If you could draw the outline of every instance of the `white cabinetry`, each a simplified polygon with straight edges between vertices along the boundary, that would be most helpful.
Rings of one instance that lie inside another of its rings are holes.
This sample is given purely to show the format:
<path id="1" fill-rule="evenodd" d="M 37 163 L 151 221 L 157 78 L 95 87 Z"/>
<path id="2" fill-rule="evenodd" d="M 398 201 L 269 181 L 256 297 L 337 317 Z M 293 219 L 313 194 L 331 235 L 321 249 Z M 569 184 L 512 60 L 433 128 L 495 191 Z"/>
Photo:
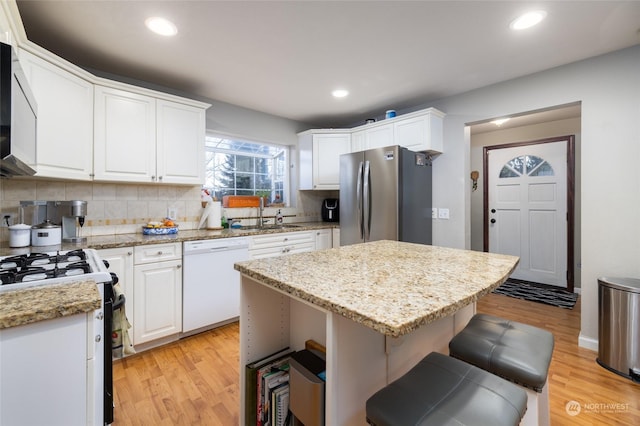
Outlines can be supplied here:
<path id="1" fill-rule="evenodd" d="M 425 151 L 441 153 L 443 150 L 443 120 L 444 114 L 432 108 L 424 111 L 420 111 L 418 115 L 407 118 L 402 118 L 394 123 L 394 136 L 396 144 L 400 145 L 414 151 Z"/>
<path id="2" fill-rule="evenodd" d="M 362 130 L 358 131 L 352 133 L 351 138 L 351 152 L 357 152 L 361 151 L 366 150 L 366 131 Z"/>
<path id="3" fill-rule="evenodd" d="M 164 183 L 173 184 L 191 184 L 200 185 L 204 183 L 205 163 L 205 109 L 175 102 L 160 99 L 156 101 L 157 125 L 156 163 L 158 180 Z"/>
<path id="4" fill-rule="evenodd" d="M 0 330 L 0 376 L 2 380 L 2 392 L 0 392 L 0 425 L 43 425 L 48 424 L 71 425 L 83 425 L 94 424 L 93 412 L 98 407 L 94 407 L 93 398 L 88 392 L 93 390 L 93 384 L 90 379 L 93 369 L 93 313 L 68 316 Z"/>
<path id="5" fill-rule="evenodd" d="M 252 237 L 249 249 L 250 257 L 254 259 L 273 257 L 288 254 L 314 251 L 316 248 L 315 231 L 300 231 L 298 232 L 287 232 L 271 234 L 257 235 Z"/>
<path id="6" fill-rule="evenodd" d="M 103 249 L 98 251 L 100 258 L 109 262 L 109 272 L 113 272 L 117 275 L 119 284 L 125 296 L 125 314 L 131 323 L 135 315 L 133 311 L 134 307 L 133 282 L 134 277 L 133 262 L 133 247 L 121 247 L 123 248 Z M 132 336 L 130 336 L 133 344 L 136 344 Z"/>
<path id="7" fill-rule="evenodd" d="M 138 182 L 156 182 L 156 146 L 155 133 L 156 127 L 155 100 L 151 97 L 112 88 L 95 86 L 95 135 L 94 139 L 95 149 L 95 180 L 104 180 Z"/>
<path id="8" fill-rule="evenodd" d="M 95 131 L 94 135 L 95 153 L 95 180 L 135 182 L 155 182 L 177 184 L 202 184 L 204 179 L 204 156 L 205 110 L 206 109 L 161 99 L 130 91 L 95 85 Z"/>
<path id="9" fill-rule="evenodd" d="M 315 250 L 322 250 L 332 248 L 332 229 L 322 229 L 320 230 L 313 231 L 315 235 Z"/>
<path id="10" fill-rule="evenodd" d="M 351 142 L 349 133 L 341 133 L 311 130 L 299 134 L 299 189 L 304 190 L 332 190 L 339 189 L 339 181 L 340 155 L 351 152 Z"/>
<path id="11" fill-rule="evenodd" d="M 139 246 L 134 247 L 134 275 L 133 288 L 134 302 L 133 331 L 135 344 L 139 344 L 180 333 L 182 329 L 182 248 L 181 243 L 171 243 Z"/>
<path id="12" fill-rule="evenodd" d="M 340 228 L 333 228 L 332 233 L 332 247 L 335 248 L 340 247 Z"/>
<path id="13" fill-rule="evenodd" d="M 42 59 L 24 50 L 20 50 L 20 60 L 35 97 L 38 109 L 37 132 L 37 176 L 91 181 L 93 174 L 93 84 L 65 69 L 60 65 Z"/>
<path id="14" fill-rule="evenodd" d="M 365 131 L 365 143 L 366 149 L 371 149 L 384 147 L 394 145 L 394 127 L 391 123 L 389 124 L 379 124 L 374 127 L 370 128 Z"/>

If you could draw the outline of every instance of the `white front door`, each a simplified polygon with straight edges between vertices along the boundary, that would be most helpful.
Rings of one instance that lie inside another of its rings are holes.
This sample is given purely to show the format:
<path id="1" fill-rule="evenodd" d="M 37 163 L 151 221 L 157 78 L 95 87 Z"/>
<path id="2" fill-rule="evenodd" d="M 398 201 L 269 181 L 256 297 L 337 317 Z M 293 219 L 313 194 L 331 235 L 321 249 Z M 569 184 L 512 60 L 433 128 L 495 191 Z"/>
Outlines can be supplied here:
<path id="1" fill-rule="evenodd" d="M 488 218 L 489 252 L 520 256 L 520 262 L 512 277 L 518 279 L 559 286 L 567 288 L 567 147 L 568 141 L 562 141 L 488 150 Z"/>

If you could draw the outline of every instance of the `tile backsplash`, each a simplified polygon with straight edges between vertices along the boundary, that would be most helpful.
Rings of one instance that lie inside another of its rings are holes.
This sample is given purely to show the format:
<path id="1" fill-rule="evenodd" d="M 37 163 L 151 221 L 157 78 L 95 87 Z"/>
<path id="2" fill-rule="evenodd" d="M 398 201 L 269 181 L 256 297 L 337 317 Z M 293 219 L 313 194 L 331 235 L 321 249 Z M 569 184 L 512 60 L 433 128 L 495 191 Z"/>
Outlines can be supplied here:
<path id="1" fill-rule="evenodd" d="M 87 200 L 87 215 L 82 232 L 82 236 L 140 233 L 142 225 L 150 221 L 156 221 L 166 217 L 169 209 L 176 210 L 179 229 L 195 229 L 198 225 L 203 210 L 200 200 L 200 186 L 195 186 L 76 182 L 16 178 L 12 179 L 0 179 L 0 211 L 4 213 L 12 213 L 17 220 L 19 201 L 34 200 Z M 296 207 L 281 208 L 286 222 L 308 222 L 321 220 L 320 209 L 323 198 L 338 197 L 338 191 L 299 191 L 296 197 Z M 239 209 L 224 209 L 228 218 L 240 219 L 243 226 L 256 224 L 257 208 L 241 208 Z M 278 208 L 267 207 L 264 211 L 264 217 L 269 218 L 276 215 Z M 8 232 L 5 226 L 0 234 L 0 240 L 8 241 Z"/>

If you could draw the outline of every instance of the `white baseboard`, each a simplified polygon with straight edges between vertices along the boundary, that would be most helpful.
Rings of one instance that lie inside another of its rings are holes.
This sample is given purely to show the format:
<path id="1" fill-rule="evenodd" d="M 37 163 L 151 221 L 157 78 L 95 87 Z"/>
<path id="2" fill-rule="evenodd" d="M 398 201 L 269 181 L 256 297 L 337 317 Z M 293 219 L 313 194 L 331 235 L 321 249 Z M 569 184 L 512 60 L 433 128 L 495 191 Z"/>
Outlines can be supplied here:
<path id="1" fill-rule="evenodd" d="M 578 343 L 579 347 L 581 347 L 592 350 L 597 352 L 598 350 L 598 340 L 593 338 L 584 336 L 581 332 L 580 334 Z"/>

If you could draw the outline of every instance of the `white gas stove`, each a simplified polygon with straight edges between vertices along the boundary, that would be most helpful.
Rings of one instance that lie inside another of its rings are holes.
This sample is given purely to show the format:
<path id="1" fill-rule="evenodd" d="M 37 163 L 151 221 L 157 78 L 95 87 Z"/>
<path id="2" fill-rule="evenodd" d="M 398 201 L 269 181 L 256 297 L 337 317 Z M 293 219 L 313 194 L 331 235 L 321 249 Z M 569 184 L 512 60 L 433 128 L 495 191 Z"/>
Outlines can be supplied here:
<path id="1" fill-rule="evenodd" d="M 112 278 L 105 265 L 94 249 L 78 249 L 76 250 L 26 254 L 4 257 L 0 257 L 0 292 L 9 291 L 37 286 L 65 283 L 82 279 L 93 280 L 97 283 L 111 282 Z"/>

